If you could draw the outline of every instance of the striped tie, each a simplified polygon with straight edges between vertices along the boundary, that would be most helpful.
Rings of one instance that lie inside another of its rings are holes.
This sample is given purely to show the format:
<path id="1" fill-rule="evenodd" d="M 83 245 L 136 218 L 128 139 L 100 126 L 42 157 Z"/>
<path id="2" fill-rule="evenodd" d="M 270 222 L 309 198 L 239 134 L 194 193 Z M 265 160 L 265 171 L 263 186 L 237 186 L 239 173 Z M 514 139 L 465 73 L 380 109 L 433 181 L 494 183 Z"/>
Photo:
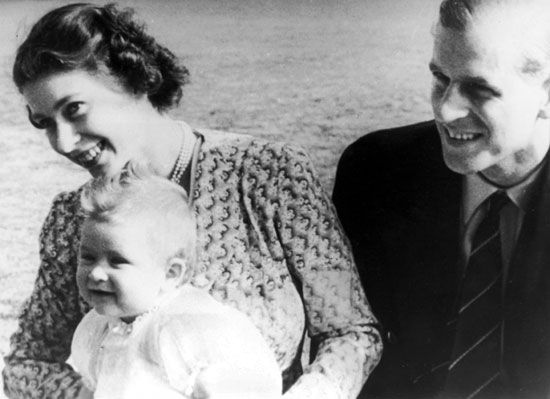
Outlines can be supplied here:
<path id="1" fill-rule="evenodd" d="M 500 233 L 500 211 L 509 200 L 505 192 L 498 191 L 488 198 L 488 210 L 473 236 L 471 253 L 464 271 L 456 329 L 456 335 L 445 390 L 449 397 L 464 398 L 499 398 L 502 394 L 502 348 L 502 292 L 503 274 Z"/>

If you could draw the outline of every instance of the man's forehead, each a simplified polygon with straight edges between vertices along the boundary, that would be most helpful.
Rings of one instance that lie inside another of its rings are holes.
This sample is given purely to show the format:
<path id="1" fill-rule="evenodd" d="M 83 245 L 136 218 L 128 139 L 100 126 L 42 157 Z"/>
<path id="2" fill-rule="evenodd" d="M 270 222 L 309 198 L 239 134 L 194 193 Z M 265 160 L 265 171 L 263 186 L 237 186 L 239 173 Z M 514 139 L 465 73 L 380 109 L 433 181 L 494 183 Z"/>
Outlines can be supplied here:
<path id="1" fill-rule="evenodd" d="M 544 0 L 451 0 L 442 2 L 451 5 L 441 8 L 439 22 L 449 29 L 466 30 L 474 28 L 484 30 L 487 35 L 491 34 L 504 36 L 505 33 L 509 33 L 509 37 L 519 37 L 538 29 L 548 30 L 548 22 L 550 18 L 550 0 Z M 460 20 L 460 23 L 452 23 L 453 20 Z M 447 21 L 451 26 L 445 25 Z"/>
<path id="2" fill-rule="evenodd" d="M 546 22 L 548 19 L 538 18 L 540 22 L 531 19 L 532 11 L 519 6 L 510 7 L 493 5 L 494 6 L 474 15 L 462 30 L 444 27 L 440 20 L 433 28 L 434 44 L 433 62 L 437 65 L 440 57 L 462 66 L 471 65 L 481 62 L 484 69 L 511 68 L 522 69 L 527 58 L 545 60 L 548 49 L 547 40 L 550 35 L 550 28 Z M 550 7 L 544 7 L 548 11 Z"/>
<path id="3" fill-rule="evenodd" d="M 486 72 L 495 70 L 508 59 L 514 60 L 515 46 L 502 46 L 503 41 L 495 41 L 492 37 L 483 35 L 483 33 L 478 33 L 476 29 L 463 32 L 459 32 L 439 26 L 435 28 L 434 41 L 434 49 L 432 58 L 430 65 L 432 69 L 446 68 L 455 68 L 460 70 L 460 72 L 466 76 L 475 76 L 480 75 L 480 67 Z M 508 54 L 513 51 L 514 54 Z M 505 51 L 498 51 L 501 49 Z"/>

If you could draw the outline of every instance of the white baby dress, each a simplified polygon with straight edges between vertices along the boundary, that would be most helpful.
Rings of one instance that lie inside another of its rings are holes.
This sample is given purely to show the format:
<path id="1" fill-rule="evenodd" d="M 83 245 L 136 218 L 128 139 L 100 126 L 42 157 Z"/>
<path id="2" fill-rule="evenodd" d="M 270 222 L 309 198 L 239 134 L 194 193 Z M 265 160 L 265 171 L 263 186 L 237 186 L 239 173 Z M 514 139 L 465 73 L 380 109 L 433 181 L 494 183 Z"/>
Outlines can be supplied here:
<path id="1" fill-rule="evenodd" d="M 124 399 L 149 398 L 164 399 L 199 398 L 204 397 L 202 382 L 208 380 L 214 387 L 218 379 L 223 380 L 221 393 L 212 396 L 222 398 L 245 398 L 250 390 L 249 398 L 280 398 L 282 390 L 281 371 L 271 350 L 258 330 L 244 314 L 235 309 L 217 302 L 205 292 L 187 285 L 165 299 L 156 308 L 138 317 L 129 325 L 116 318 L 101 315 L 92 309 L 78 325 L 73 338 L 71 359 L 75 368 L 82 376 L 85 384 L 94 394 L 94 399 Z"/>

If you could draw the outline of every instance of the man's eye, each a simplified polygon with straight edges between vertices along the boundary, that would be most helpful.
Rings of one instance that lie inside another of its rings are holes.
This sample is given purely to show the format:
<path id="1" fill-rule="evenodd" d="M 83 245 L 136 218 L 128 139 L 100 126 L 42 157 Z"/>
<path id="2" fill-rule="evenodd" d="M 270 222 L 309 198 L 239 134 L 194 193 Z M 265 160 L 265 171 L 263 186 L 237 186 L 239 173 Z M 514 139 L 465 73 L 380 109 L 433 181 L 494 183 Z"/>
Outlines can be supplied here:
<path id="1" fill-rule="evenodd" d="M 480 98 L 484 98 L 497 97 L 500 95 L 489 87 L 474 83 L 464 84 L 463 90 L 467 93 L 475 97 Z"/>

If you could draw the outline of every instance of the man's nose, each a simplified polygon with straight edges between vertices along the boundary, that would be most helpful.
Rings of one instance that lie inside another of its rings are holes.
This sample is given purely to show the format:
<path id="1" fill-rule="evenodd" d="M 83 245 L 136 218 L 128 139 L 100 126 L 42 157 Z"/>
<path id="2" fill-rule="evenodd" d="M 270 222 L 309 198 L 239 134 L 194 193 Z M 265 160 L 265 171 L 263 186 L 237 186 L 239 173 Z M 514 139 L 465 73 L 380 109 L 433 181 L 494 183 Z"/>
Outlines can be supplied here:
<path id="1" fill-rule="evenodd" d="M 435 103 L 434 112 L 437 119 L 443 122 L 449 123 L 467 116 L 470 111 L 470 104 L 468 100 L 460 91 L 457 85 L 449 85 L 440 99 Z"/>
<path id="2" fill-rule="evenodd" d="M 77 131 L 73 124 L 60 121 L 56 125 L 53 129 L 51 140 L 52 145 L 56 151 L 62 154 L 68 154 L 76 149 L 76 144 L 80 141 L 80 136 Z"/>

